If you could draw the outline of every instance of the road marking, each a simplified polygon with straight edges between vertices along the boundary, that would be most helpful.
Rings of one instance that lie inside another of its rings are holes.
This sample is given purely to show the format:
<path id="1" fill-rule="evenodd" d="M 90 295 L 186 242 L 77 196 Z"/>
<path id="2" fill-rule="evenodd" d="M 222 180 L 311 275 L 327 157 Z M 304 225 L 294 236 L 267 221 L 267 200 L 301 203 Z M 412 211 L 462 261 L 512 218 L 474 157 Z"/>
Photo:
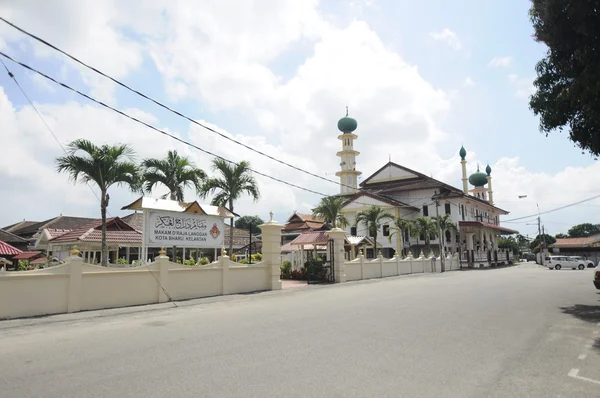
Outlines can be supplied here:
<path id="1" fill-rule="evenodd" d="M 579 369 L 574 368 L 569 371 L 568 376 L 573 378 L 589 382 L 596 384 L 600 384 L 600 381 L 584 377 L 578 375 Z"/>
<path id="2" fill-rule="evenodd" d="M 578 357 L 578 359 L 583 360 L 587 357 L 587 354 L 580 354 Z"/>

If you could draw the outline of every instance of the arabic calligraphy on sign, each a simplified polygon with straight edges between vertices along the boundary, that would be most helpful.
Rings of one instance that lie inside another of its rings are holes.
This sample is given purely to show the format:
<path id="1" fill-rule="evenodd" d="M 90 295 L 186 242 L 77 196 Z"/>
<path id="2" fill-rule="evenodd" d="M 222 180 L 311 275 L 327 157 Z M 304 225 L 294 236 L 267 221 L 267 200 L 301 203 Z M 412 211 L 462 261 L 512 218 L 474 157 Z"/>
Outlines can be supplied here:
<path id="1" fill-rule="evenodd" d="M 147 245 L 173 246 L 186 247 L 221 247 L 223 243 L 223 236 L 222 231 L 224 228 L 223 219 L 219 217 L 213 216 L 193 214 L 180 214 L 163 211 L 146 211 L 144 220 L 145 224 L 144 233 L 144 240 Z"/>

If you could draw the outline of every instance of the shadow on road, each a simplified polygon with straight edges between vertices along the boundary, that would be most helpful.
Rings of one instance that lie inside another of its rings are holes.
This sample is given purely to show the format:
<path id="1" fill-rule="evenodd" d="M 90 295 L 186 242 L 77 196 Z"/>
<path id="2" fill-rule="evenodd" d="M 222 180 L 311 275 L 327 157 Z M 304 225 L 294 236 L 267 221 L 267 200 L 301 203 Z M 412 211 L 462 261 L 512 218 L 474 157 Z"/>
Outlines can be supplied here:
<path id="1" fill-rule="evenodd" d="M 571 315 L 579 319 L 587 322 L 594 323 L 600 322 L 600 306 L 578 304 L 568 307 L 562 307 L 560 308 L 563 313 Z"/>

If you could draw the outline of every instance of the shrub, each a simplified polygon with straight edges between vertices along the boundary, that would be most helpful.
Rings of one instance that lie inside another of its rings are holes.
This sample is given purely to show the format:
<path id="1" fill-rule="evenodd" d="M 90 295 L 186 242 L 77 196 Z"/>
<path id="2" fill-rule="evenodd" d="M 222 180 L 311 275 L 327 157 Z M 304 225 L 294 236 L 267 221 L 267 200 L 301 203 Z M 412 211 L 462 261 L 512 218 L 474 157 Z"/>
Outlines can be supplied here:
<path id="1" fill-rule="evenodd" d="M 261 253 L 256 253 L 252 255 L 251 256 L 253 262 L 261 262 L 263 257 Z"/>
<path id="2" fill-rule="evenodd" d="M 281 266 L 280 268 L 281 270 L 281 276 L 279 276 L 283 279 L 287 279 L 291 277 L 292 267 L 291 262 L 287 260 L 285 260 Z"/>
<path id="3" fill-rule="evenodd" d="M 31 270 L 35 269 L 35 265 L 31 265 L 29 261 L 27 260 L 18 260 L 17 271 L 24 271 Z"/>
<path id="4" fill-rule="evenodd" d="M 302 270 L 292 270 L 290 274 L 291 279 L 299 280 L 303 280 L 306 279 L 307 269 L 305 268 L 300 269 Z"/>
<path id="5" fill-rule="evenodd" d="M 249 264 L 249 260 L 246 258 L 245 258 L 241 260 L 240 259 L 239 264 Z"/>
<path id="6" fill-rule="evenodd" d="M 210 262 L 208 258 L 207 257 L 203 257 L 199 260 L 199 264 L 202 265 L 208 265 Z"/>
<path id="7" fill-rule="evenodd" d="M 191 258 L 189 259 L 184 260 L 184 265 L 190 266 L 194 266 L 196 265 L 196 261 L 193 257 L 189 257 Z"/>
<path id="8" fill-rule="evenodd" d="M 124 258 L 118 258 L 117 260 L 117 264 L 119 264 L 123 265 L 128 264 L 128 261 Z"/>

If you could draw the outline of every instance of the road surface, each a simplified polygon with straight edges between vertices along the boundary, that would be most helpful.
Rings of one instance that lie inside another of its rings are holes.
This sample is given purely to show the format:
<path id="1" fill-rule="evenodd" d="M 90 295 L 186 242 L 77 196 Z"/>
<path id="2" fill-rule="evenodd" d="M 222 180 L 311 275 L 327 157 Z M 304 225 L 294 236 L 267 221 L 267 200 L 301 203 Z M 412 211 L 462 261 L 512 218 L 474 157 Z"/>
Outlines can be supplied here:
<path id="1" fill-rule="evenodd" d="M 124 310 L 81 313 L 26 320 L 0 321 L 0 396 L 7 397 L 451 397 L 600 397 L 600 296 L 591 283 L 592 271 L 550 270 L 530 263 L 508 268 L 451 272 L 445 274 L 408 276 L 328 286 L 317 286 L 181 303 L 178 308 L 161 305 Z"/>

